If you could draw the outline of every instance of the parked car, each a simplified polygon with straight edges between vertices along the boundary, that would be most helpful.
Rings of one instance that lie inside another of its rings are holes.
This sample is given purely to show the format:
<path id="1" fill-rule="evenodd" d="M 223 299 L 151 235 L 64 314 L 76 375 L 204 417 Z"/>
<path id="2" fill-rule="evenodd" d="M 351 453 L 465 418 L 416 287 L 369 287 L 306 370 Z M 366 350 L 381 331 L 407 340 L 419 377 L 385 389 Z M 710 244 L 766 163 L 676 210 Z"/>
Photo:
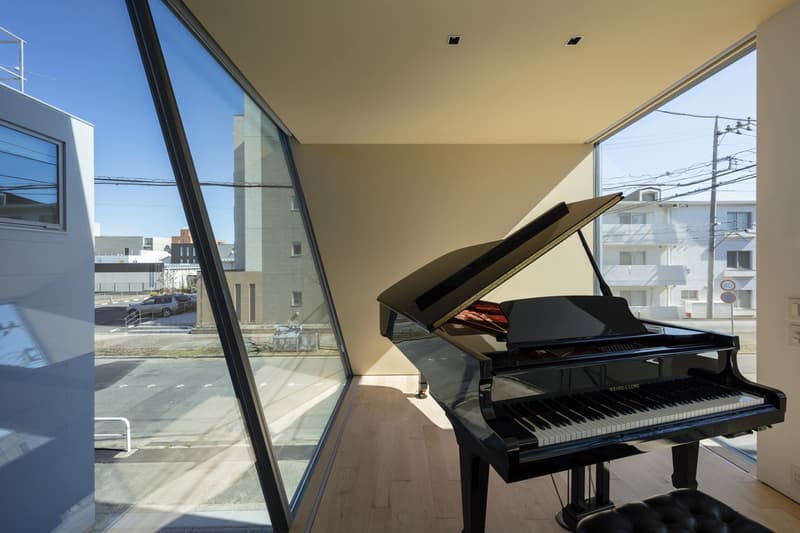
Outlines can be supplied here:
<path id="1" fill-rule="evenodd" d="M 196 295 L 192 294 L 175 294 L 178 304 L 178 312 L 183 312 L 192 311 L 196 310 L 197 305 L 196 300 Z"/>
<path id="2" fill-rule="evenodd" d="M 158 315 L 166 317 L 179 312 L 180 308 L 180 303 L 175 295 L 162 295 L 158 296 L 152 296 L 139 303 L 129 305 L 127 314 L 149 315 Z"/>

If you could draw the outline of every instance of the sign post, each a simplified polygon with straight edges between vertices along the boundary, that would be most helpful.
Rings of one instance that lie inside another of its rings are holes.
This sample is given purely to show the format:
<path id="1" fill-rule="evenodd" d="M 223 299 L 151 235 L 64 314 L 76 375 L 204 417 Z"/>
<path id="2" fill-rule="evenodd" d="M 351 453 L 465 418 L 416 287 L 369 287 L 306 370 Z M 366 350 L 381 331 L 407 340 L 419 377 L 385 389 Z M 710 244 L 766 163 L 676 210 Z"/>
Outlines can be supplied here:
<path id="1" fill-rule="evenodd" d="M 732 279 L 723 279 L 720 283 L 720 288 L 724 291 L 720 296 L 722 301 L 730 304 L 731 335 L 734 335 L 734 309 L 733 305 L 736 300 L 736 295 L 731 291 L 734 291 L 736 287 L 736 282 Z"/>
<path id="2" fill-rule="evenodd" d="M 736 296 L 734 292 L 724 291 L 720 296 L 721 300 L 726 303 L 730 304 L 730 311 L 731 331 L 731 335 L 735 334 L 734 333 L 734 304 L 736 300 Z"/>

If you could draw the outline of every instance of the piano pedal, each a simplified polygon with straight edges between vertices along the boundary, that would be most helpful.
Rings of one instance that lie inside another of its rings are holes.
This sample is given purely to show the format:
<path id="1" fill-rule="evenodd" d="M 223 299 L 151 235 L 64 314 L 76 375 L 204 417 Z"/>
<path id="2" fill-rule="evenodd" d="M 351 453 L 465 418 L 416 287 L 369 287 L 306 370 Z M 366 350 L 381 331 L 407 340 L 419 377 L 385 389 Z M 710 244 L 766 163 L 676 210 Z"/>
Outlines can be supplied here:
<path id="1" fill-rule="evenodd" d="M 595 497 L 590 497 L 584 501 L 584 505 L 579 508 L 572 503 L 567 504 L 556 514 L 556 520 L 561 527 L 569 531 L 576 531 L 577 525 L 580 521 L 587 516 L 606 510 L 612 509 L 616 506 L 611 502 L 607 501 L 598 504 Z"/>

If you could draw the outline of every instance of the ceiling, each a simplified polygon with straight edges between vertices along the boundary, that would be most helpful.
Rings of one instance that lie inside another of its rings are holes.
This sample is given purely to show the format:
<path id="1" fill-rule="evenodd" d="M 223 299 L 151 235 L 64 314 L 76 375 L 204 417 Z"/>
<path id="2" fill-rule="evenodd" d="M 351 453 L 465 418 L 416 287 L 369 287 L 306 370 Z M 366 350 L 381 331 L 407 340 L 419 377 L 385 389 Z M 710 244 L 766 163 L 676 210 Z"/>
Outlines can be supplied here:
<path id="1" fill-rule="evenodd" d="M 288 1 L 242 0 L 233 3 L 214 0 L 184 0 L 187 6 L 301 143 L 415 144 L 584 143 L 755 31 L 757 25 L 789 4 L 793 0 L 674 0 L 657 2 L 637 0 L 389 0 Z M 566 47 L 564 42 L 574 34 L 585 36 L 578 46 Z M 462 35 L 459 46 L 446 45 L 450 34 Z"/>

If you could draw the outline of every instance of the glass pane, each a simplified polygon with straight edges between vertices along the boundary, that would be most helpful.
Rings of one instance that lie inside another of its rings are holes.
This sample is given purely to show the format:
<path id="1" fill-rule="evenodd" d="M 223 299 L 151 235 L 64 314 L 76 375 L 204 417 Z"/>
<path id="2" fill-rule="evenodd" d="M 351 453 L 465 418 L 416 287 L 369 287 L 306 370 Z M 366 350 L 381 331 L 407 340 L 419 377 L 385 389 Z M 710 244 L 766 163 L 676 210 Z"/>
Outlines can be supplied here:
<path id="1" fill-rule="evenodd" d="M 58 197 L 59 176 L 61 172 L 59 157 L 59 145 L 52 141 L 28 133 L 0 122 L 0 219 L 10 219 L 51 225 L 60 224 Z"/>
<path id="2" fill-rule="evenodd" d="M 756 245 L 756 92 L 756 52 L 743 57 L 604 142 L 600 151 L 600 186 L 604 193 L 620 191 L 627 197 L 602 218 L 601 231 L 603 273 L 613 292 L 627 298 L 638 316 L 740 336 L 741 348 L 738 355 L 739 367 L 747 379 L 756 379 L 756 273 L 753 269 Z M 737 444 L 755 457 L 755 438 L 737 439 Z M 736 302 L 732 304 L 720 301 L 724 287 L 735 287 Z M 645 247 L 647 262 L 637 263 L 634 255 Z"/>
<path id="3" fill-rule="evenodd" d="M 159 34 L 215 234 L 220 246 L 232 245 L 226 275 L 248 351 L 288 499 L 293 500 L 347 381 L 341 352 L 332 324 L 332 316 L 322 287 L 300 207 L 299 193 L 294 188 L 277 127 L 162 4 L 153 7 Z M 209 329 L 215 325 L 201 279 L 198 284 L 198 328 Z"/>
<path id="4" fill-rule="evenodd" d="M 77 9 L 74 3 L 33 0 L 4 3 L 2 25 L 25 39 L 26 91 L 31 95 L 74 114 L 94 125 L 94 221 L 95 225 L 94 342 L 94 478 L 96 519 L 93 530 L 155 531 L 165 528 L 184 531 L 262 530 L 270 521 L 253 466 L 252 454 L 215 329 L 196 330 L 196 284 L 199 273 L 191 243 L 185 219 L 124 2 L 94 1 Z M 52 144 L 39 142 L 26 153 L 28 159 L 53 158 Z M 32 177 L 53 184 L 53 172 Z M 127 452 L 127 436 L 131 437 L 131 450 Z M 77 299 L 89 302 L 87 293 Z"/>

